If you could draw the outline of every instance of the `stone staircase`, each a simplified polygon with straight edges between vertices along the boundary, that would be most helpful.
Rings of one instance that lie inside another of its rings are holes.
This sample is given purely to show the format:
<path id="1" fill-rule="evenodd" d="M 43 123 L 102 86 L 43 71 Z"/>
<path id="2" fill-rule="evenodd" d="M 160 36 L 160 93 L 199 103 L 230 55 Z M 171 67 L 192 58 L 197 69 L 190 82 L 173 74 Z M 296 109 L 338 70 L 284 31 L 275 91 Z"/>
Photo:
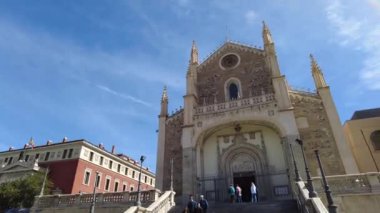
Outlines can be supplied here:
<path id="1" fill-rule="evenodd" d="M 250 213 L 254 212 L 265 213 L 298 213 L 299 211 L 297 206 L 297 202 L 294 200 L 285 200 L 281 201 L 264 202 L 254 203 L 218 203 L 212 204 L 211 202 L 209 208 L 208 213 Z M 171 209 L 170 213 L 180 213 L 184 210 L 184 206 L 176 206 Z"/>

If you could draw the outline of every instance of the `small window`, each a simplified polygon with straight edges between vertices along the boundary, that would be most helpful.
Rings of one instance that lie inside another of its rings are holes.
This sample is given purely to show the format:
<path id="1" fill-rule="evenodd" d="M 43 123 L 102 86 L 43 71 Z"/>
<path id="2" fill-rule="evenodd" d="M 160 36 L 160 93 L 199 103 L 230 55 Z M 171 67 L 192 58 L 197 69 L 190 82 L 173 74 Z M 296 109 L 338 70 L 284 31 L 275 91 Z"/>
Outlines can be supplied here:
<path id="1" fill-rule="evenodd" d="M 125 175 L 128 175 L 128 167 L 125 167 Z"/>
<path id="2" fill-rule="evenodd" d="M 36 161 L 38 159 L 39 159 L 40 154 L 38 152 L 35 156 Z"/>
<path id="3" fill-rule="evenodd" d="M 127 185 L 125 184 L 123 184 L 123 192 L 125 192 L 127 188 Z"/>
<path id="4" fill-rule="evenodd" d="M 63 152 L 62 159 L 65 159 L 67 155 L 67 150 L 66 148 Z"/>
<path id="5" fill-rule="evenodd" d="M 99 188 L 100 187 L 101 175 L 98 174 L 96 180 L 96 187 Z"/>
<path id="6" fill-rule="evenodd" d="M 117 167 L 117 172 L 120 172 L 121 168 L 121 165 L 119 163 Z"/>
<path id="7" fill-rule="evenodd" d="M 132 171 L 132 178 L 135 178 L 135 171 Z"/>
<path id="8" fill-rule="evenodd" d="M 7 163 L 8 162 L 8 158 L 5 158 L 4 163 Z"/>
<path id="9" fill-rule="evenodd" d="M 13 159 L 13 157 L 10 157 L 8 163 L 8 165 L 12 163 Z"/>
<path id="10" fill-rule="evenodd" d="M 45 159 L 43 160 L 48 161 L 49 160 L 50 152 L 47 152 L 45 156 Z"/>
<path id="11" fill-rule="evenodd" d="M 114 188 L 114 192 L 117 192 L 118 190 L 118 188 L 119 182 L 115 182 Z"/>
<path id="12" fill-rule="evenodd" d="M 153 179 L 151 177 L 150 181 L 150 185 L 153 185 Z"/>
<path id="13" fill-rule="evenodd" d="M 130 189 L 131 193 L 134 189 L 134 186 L 131 186 Z"/>
<path id="14" fill-rule="evenodd" d="M 92 174 L 88 171 L 85 171 L 84 180 L 84 184 L 89 185 L 90 178 L 90 174 Z"/>
<path id="15" fill-rule="evenodd" d="M 102 165 L 103 165 L 104 157 L 102 156 L 101 155 L 99 164 Z"/>
<path id="16" fill-rule="evenodd" d="M 71 158 L 73 153 L 73 149 L 70 149 L 69 151 L 68 158 Z"/>
<path id="17" fill-rule="evenodd" d="M 89 160 L 92 161 L 93 161 L 94 153 L 95 152 L 90 152 Z"/>
<path id="18" fill-rule="evenodd" d="M 144 177 L 144 182 L 147 183 L 148 181 L 147 180 L 147 176 Z"/>
<path id="19" fill-rule="evenodd" d="M 109 162 L 109 169 L 112 169 L 113 161 L 111 159 Z"/>
<path id="20" fill-rule="evenodd" d="M 28 162 L 29 158 L 29 155 L 26 155 L 25 158 L 25 162 Z"/>
<path id="21" fill-rule="evenodd" d="M 373 146 L 375 150 L 380 150 L 380 130 L 375 130 L 377 131 L 372 132 L 370 136 L 370 138 L 372 142 Z"/>
<path id="22" fill-rule="evenodd" d="M 110 179 L 108 178 L 106 179 L 105 190 L 108 191 L 109 189 L 110 183 Z"/>

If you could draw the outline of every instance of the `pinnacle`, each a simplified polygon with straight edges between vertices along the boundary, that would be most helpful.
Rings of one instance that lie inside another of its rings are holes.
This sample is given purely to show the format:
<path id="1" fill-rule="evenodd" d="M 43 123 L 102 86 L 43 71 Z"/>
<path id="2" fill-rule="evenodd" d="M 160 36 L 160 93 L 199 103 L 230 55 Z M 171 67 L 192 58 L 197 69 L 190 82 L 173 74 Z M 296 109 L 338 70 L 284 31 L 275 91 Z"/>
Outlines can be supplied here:
<path id="1" fill-rule="evenodd" d="M 163 89 L 162 98 L 161 100 L 163 101 L 168 100 L 167 91 L 167 86 L 165 85 Z"/>
<path id="2" fill-rule="evenodd" d="M 198 51 L 195 40 L 193 40 L 192 45 L 190 59 L 190 64 L 197 64 L 199 63 L 198 58 Z"/>
<path id="3" fill-rule="evenodd" d="M 311 54 L 309 55 L 311 62 L 312 73 L 313 72 L 321 72 L 320 68 L 313 55 Z"/>

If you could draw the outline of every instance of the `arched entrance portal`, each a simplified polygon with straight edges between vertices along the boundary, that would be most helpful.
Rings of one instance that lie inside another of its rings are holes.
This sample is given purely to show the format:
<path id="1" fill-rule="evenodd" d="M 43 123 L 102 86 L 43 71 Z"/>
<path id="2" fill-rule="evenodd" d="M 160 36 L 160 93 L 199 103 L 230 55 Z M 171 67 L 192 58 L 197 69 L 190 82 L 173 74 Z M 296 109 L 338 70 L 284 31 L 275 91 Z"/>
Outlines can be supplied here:
<path id="1" fill-rule="evenodd" d="M 253 155 L 251 155 L 247 153 L 236 153 L 235 157 L 230 161 L 232 162 L 227 162 L 225 163 L 230 164 L 225 166 L 230 167 L 233 185 L 241 187 L 242 191 L 242 198 L 243 202 L 249 202 L 251 198 L 250 192 L 250 188 L 251 182 L 255 182 L 257 185 L 256 174 L 258 169 L 256 164 L 260 164 L 258 159 L 253 158 Z"/>
<path id="2" fill-rule="evenodd" d="M 235 124 L 214 130 L 211 134 L 203 138 L 203 142 L 198 144 L 197 151 L 199 159 L 198 164 L 199 168 L 197 177 L 198 183 L 198 192 L 205 195 L 209 200 L 222 201 L 228 201 L 227 189 L 230 184 L 239 185 L 243 190 L 243 201 L 247 202 L 251 199 L 250 188 L 251 182 L 254 182 L 258 188 L 261 201 L 273 199 L 273 191 L 275 186 L 284 185 L 288 185 L 288 180 L 286 172 L 286 163 L 280 137 L 278 133 L 270 127 L 254 124 L 245 123 L 240 126 Z"/>
<path id="3" fill-rule="evenodd" d="M 267 161 L 265 157 L 263 150 L 251 144 L 245 143 L 238 143 L 229 147 L 222 155 L 220 159 L 220 163 L 223 167 L 221 173 L 225 178 L 228 184 L 232 184 L 236 187 L 238 184 L 242 190 L 242 198 L 243 202 L 249 202 L 251 198 L 250 189 L 251 182 L 253 182 L 257 185 L 261 185 L 263 189 L 269 187 L 268 182 L 261 178 L 267 174 L 266 167 L 267 169 Z M 265 198 L 267 193 L 263 191 L 262 197 Z"/>

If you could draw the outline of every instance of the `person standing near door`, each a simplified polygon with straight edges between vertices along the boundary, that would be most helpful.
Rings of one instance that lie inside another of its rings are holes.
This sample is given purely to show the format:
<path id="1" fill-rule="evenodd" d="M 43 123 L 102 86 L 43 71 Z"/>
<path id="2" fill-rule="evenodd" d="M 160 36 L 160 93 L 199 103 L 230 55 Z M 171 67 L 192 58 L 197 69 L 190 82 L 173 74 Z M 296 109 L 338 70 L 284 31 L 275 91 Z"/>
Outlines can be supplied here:
<path id="1" fill-rule="evenodd" d="M 251 192 L 251 202 L 253 203 L 257 203 L 257 188 L 255 184 L 254 183 L 253 181 L 251 184 L 250 190 Z"/>
<path id="2" fill-rule="evenodd" d="M 228 194 L 230 199 L 230 203 L 233 203 L 235 199 L 235 189 L 233 185 L 234 184 L 230 184 L 230 187 L 228 189 Z"/>
<path id="3" fill-rule="evenodd" d="M 236 185 L 236 192 L 237 198 L 237 202 L 240 203 L 242 202 L 242 190 L 240 186 L 238 185 Z"/>
<path id="4" fill-rule="evenodd" d="M 200 195 L 200 199 L 199 203 L 201 208 L 202 208 L 203 213 L 207 213 L 208 206 L 208 202 L 204 197 L 204 195 Z"/>

